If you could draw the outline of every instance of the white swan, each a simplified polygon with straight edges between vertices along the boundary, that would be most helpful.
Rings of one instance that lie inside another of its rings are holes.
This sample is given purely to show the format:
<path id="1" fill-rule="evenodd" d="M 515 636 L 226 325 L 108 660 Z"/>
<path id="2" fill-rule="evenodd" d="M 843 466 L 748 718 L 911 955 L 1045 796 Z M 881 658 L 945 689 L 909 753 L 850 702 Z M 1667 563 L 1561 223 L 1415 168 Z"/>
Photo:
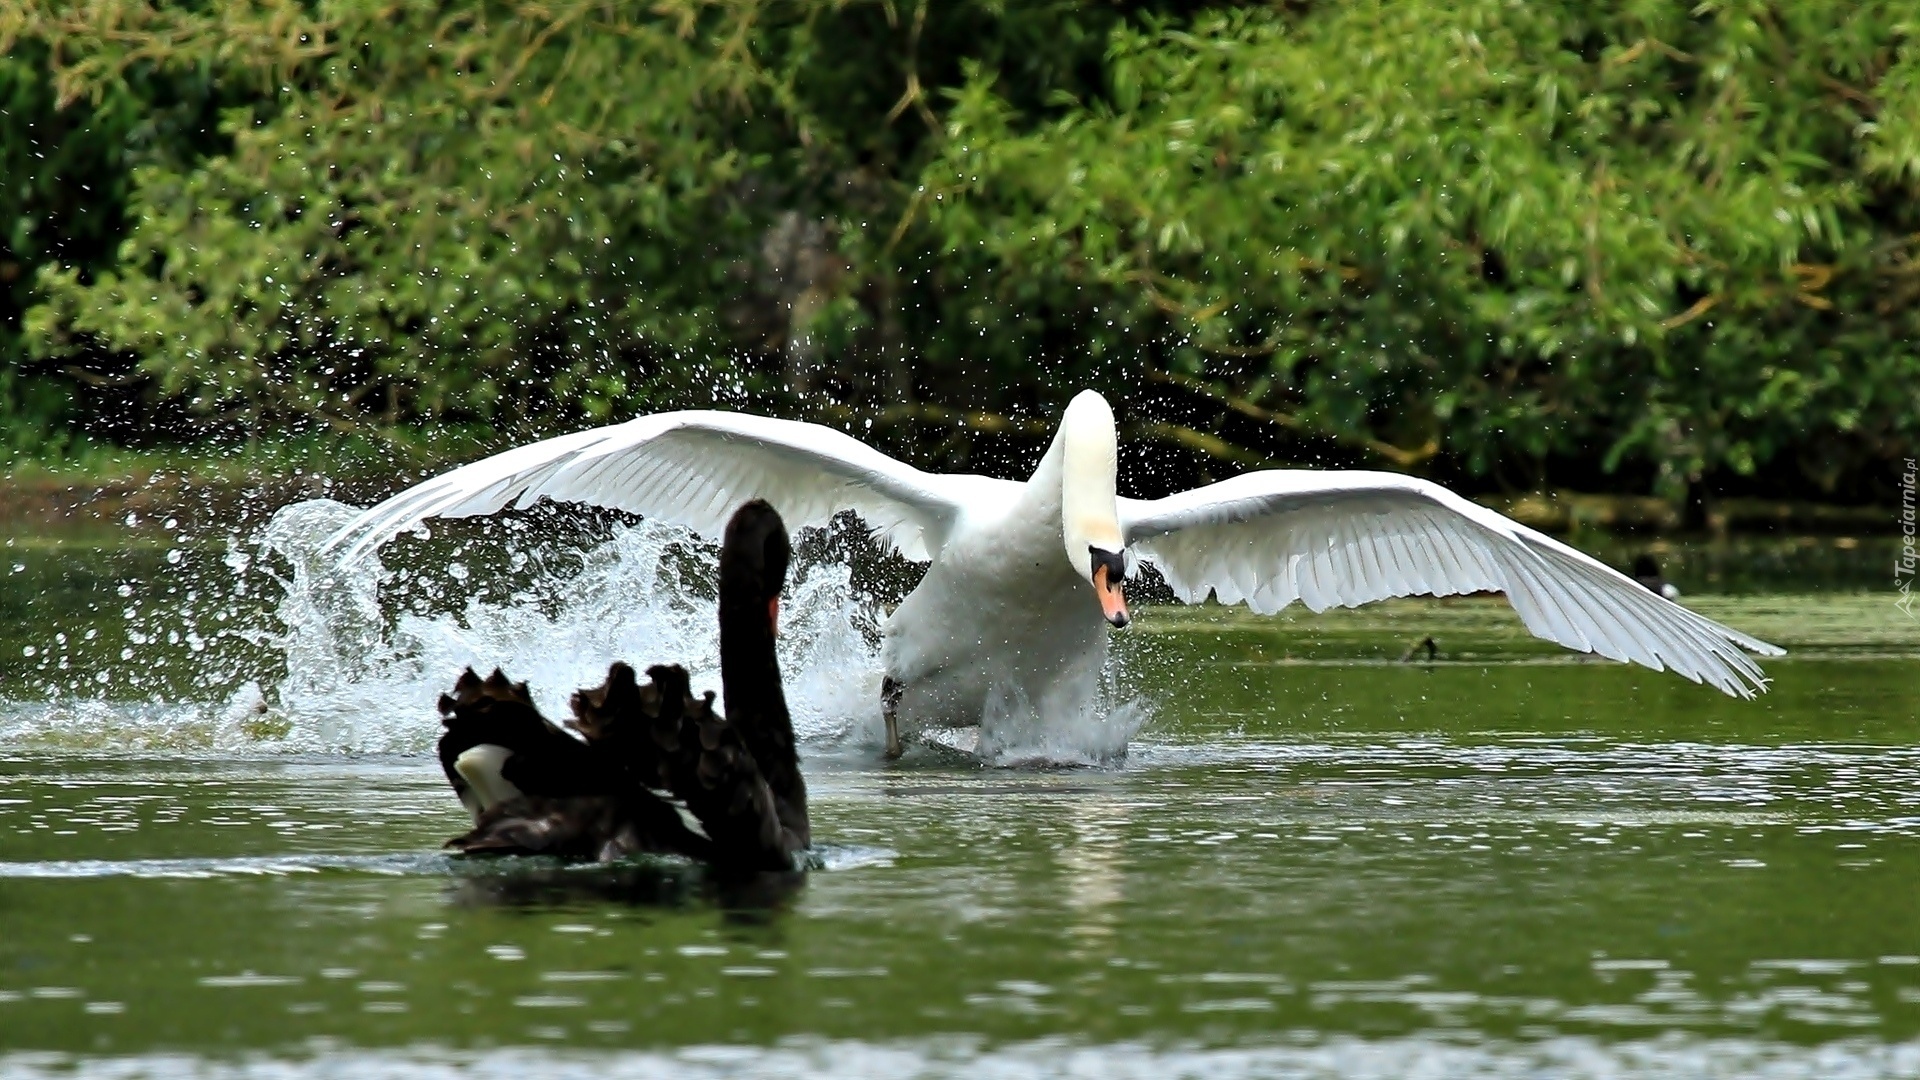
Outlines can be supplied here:
<path id="1" fill-rule="evenodd" d="M 979 723 L 989 689 L 998 685 L 1043 703 L 1055 687 L 1089 684 L 1105 660 L 1108 628 L 1129 621 L 1119 581 L 1137 557 L 1155 565 L 1181 600 L 1195 603 L 1208 595 L 1270 614 L 1298 599 L 1314 612 L 1403 595 L 1504 591 L 1530 632 L 1571 648 L 1678 674 L 1745 698 L 1766 688 L 1767 679 L 1745 651 L 1778 656 L 1783 650 L 1702 617 L 1569 547 L 1425 480 L 1382 472 L 1277 470 L 1255 472 L 1157 500 L 1120 499 L 1116 494 L 1117 436 L 1111 407 L 1097 392 L 1084 391 L 1070 402 L 1051 445 L 1028 482 L 919 471 L 837 431 L 809 423 L 716 411 L 669 412 L 521 446 L 429 479 L 372 508 L 329 540 L 351 559 L 428 518 L 481 515 L 547 498 L 602 505 L 680 523 L 707 537 L 718 537 L 732 508 L 747 498 L 767 498 L 794 528 L 822 524 L 841 511 L 855 510 L 895 551 L 932 565 L 884 626 L 882 689 L 889 754 L 898 754 L 901 726 Z"/>

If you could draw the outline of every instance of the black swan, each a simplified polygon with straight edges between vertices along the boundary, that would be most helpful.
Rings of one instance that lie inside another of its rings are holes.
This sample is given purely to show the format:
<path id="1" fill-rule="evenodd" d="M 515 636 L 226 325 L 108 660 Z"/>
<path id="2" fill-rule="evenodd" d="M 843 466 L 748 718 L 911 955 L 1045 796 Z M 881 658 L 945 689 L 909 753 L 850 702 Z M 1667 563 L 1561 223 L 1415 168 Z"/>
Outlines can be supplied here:
<path id="1" fill-rule="evenodd" d="M 686 670 L 676 665 L 652 666 L 643 685 L 630 665 L 615 662 L 603 685 L 573 694 L 574 736 L 543 717 L 533 705 L 525 683 L 514 683 L 498 670 L 484 680 L 469 668 L 439 704 L 446 730 L 437 749 L 450 785 L 474 815 L 474 828 L 447 845 L 467 853 L 537 854 L 608 861 L 639 852 L 677 853 L 730 869 L 788 871 L 811 842 L 806 797 L 775 653 L 778 605 L 791 557 L 785 525 L 769 503 L 755 499 L 742 506 L 727 524 L 720 557 L 719 610 L 722 677 L 728 715 L 715 713 L 712 692 L 694 698 Z"/>
<path id="2" fill-rule="evenodd" d="M 1639 583 L 1650 591 L 1657 594 L 1670 601 L 1677 601 L 1681 591 L 1666 578 L 1659 564 L 1652 555 L 1643 553 L 1635 559 L 1632 576 Z"/>

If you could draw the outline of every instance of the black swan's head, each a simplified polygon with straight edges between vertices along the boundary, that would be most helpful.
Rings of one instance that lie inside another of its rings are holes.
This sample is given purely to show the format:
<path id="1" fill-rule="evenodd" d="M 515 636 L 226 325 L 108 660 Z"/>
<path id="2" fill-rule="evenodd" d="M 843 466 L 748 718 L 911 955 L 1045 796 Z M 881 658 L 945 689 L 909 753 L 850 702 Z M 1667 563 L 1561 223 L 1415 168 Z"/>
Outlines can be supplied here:
<path id="1" fill-rule="evenodd" d="M 791 558 L 790 542 L 782 519 L 767 501 L 756 499 L 747 502 L 736 511 L 726 527 L 720 557 L 720 596 L 723 610 L 746 608 L 765 612 L 769 627 L 776 628 L 779 598 L 785 583 Z"/>

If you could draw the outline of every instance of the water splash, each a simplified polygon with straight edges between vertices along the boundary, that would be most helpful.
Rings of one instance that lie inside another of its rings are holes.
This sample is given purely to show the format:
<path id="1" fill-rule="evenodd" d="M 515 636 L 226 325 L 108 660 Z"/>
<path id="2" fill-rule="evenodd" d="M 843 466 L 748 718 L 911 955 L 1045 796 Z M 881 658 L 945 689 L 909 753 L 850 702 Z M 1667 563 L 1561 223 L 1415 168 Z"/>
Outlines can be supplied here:
<path id="1" fill-rule="evenodd" d="M 573 689 L 600 683 L 610 662 L 679 663 L 688 669 L 696 688 L 719 688 L 716 560 L 711 547 L 678 526 L 653 521 L 615 525 L 605 541 L 587 548 L 567 569 L 532 573 L 522 587 L 483 587 L 459 554 L 440 568 L 468 595 L 450 612 L 405 594 L 435 575 L 391 571 L 375 556 L 340 564 L 319 549 L 328 536 L 359 514 L 352 506 L 319 499 L 283 508 L 262 533 L 262 546 L 290 566 L 277 616 L 283 627 L 275 642 L 287 661 L 275 704 L 289 725 L 288 742 L 307 748 L 364 751 L 416 751 L 429 746 L 440 728 L 432 704 L 462 668 L 499 669 L 529 684 L 542 711 L 563 718 Z M 797 573 L 783 611 L 780 651 L 798 736 L 808 741 L 843 739 L 868 712 L 877 724 L 878 667 L 869 639 L 879 614 L 853 594 L 846 566 L 820 564 Z M 508 569 L 525 571 L 537 558 L 525 548 L 508 552 Z M 382 585 L 397 596 L 401 612 L 389 623 L 381 604 Z"/>
<path id="2" fill-rule="evenodd" d="M 989 688 L 974 753 L 991 764 L 1013 766 L 1104 765 L 1124 760 L 1130 740 L 1152 715 L 1144 697 L 1124 698 L 1111 677 L 1096 677 L 1084 680 L 1064 680 L 1036 702 L 1011 683 Z"/>

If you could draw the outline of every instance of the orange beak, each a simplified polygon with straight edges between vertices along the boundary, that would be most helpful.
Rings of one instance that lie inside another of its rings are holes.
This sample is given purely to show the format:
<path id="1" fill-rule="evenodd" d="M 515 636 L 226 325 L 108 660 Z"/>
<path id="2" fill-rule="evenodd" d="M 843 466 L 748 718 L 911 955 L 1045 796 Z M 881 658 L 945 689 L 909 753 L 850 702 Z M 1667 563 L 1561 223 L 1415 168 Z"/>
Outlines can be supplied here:
<path id="1" fill-rule="evenodd" d="M 1100 565 L 1094 569 L 1093 584 L 1102 606 L 1104 618 L 1113 626 L 1119 628 L 1127 626 L 1130 620 L 1120 583 L 1110 580 L 1108 566 Z"/>
<path id="2" fill-rule="evenodd" d="M 768 601 L 768 614 L 770 633 L 774 636 L 778 637 L 779 599 L 776 595 Z"/>

